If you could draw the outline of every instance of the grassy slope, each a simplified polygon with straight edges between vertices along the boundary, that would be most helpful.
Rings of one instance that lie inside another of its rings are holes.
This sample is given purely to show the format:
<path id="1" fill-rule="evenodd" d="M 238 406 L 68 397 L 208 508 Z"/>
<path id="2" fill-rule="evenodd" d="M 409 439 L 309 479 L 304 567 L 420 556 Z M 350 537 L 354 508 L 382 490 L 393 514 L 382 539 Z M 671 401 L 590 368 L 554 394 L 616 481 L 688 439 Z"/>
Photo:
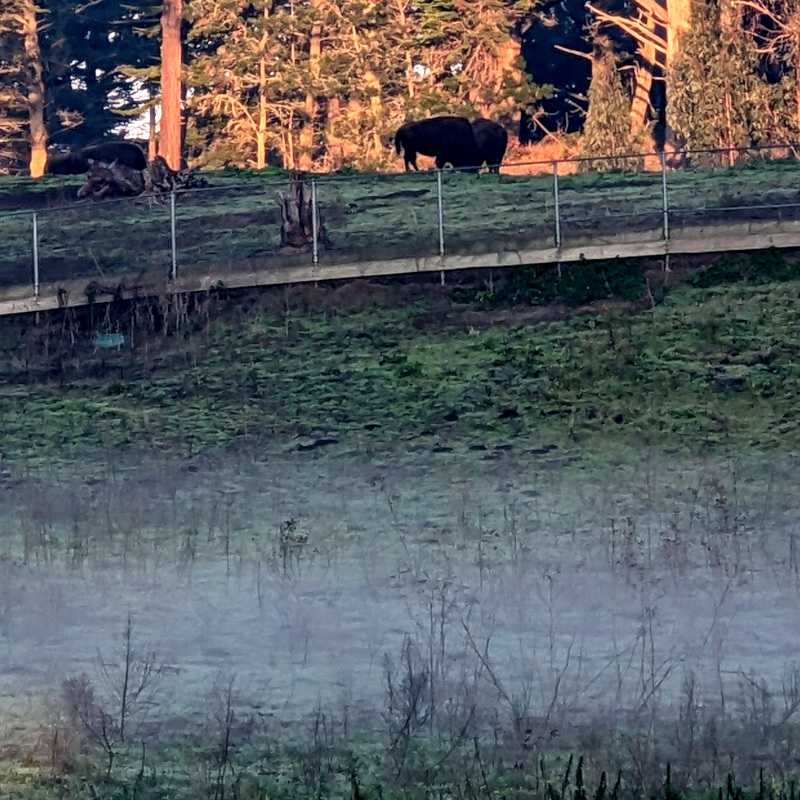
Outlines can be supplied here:
<path id="1" fill-rule="evenodd" d="M 23 330 L 10 319 L 0 323 L 0 415 L 6 456 L 50 460 L 56 454 L 74 459 L 77 469 L 88 469 L 79 458 L 97 447 L 126 452 L 156 449 L 180 455 L 226 448 L 310 445 L 316 437 L 336 437 L 342 450 L 433 448 L 439 443 L 461 452 L 477 445 L 509 444 L 520 450 L 555 444 L 597 453 L 646 439 L 664 448 L 696 449 L 792 448 L 797 445 L 796 400 L 799 383 L 798 282 L 674 290 L 660 306 L 633 316 L 607 307 L 560 321 L 536 322 L 537 310 L 492 311 L 453 306 L 432 288 L 384 287 L 368 301 L 345 307 L 338 293 L 268 292 L 219 306 L 220 317 L 205 329 L 185 330 L 163 341 L 141 341 L 136 351 L 93 351 L 87 344 L 77 346 L 63 384 L 37 377 L 50 361 L 40 355 L 25 371 L 24 360 L 43 339 L 44 325 Z M 483 795 L 545 799 L 545 783 L 517 785 L 517 775 L 478 773 L 471 741 L 453 756 L 448 745 L 417 753 L 421 782 L 398 789 L 392 763 L 381 747 L 348 741 L 326 750 L 325 772 L 308 777 L 301 769 L 314 754 L 254 746 L 235 753 L 243 781 L 236 796 L 244 798 L 354 797 L 348 776 L 355 767 L 365 796 L 397 797 L 420 797 L 432 779 L 423 767 L 430 762 L 441 786 L 461 786 L 466 768 Z M 175 750 L 149 746 L 146 778 L 138 774 L 139 743 L 115 763 L 115 780 L 105 781 L 103 759 L 97 754 L 94 772 L 50 780 L 15 769 L 0 775 L 0 794 L 19 798 L 191 798 L 208 790 L 214 774 L 203 783 L 205 751 L 189 744 Z M 605 735 L 589 780 L 594 788 L 599 768 L 618 754 Z M 293 297 L 288 315 L 279 303 Z M 66 337 L 57 323 L 51 332 Z"/>
<path id="2" fill-rule="evenodd" d="M 0 180 L 0 286 L 23 284 L 30 280 L 31 214 L 5 214 L 14 207 L 38 207 L 39 267 L 43 283 L 81 277 L 108 283 L 110 278 L 144 270 L 164 274 L 170 263 L 169 209 L 162 205 L 149 206 L 138 198 L 107 202 L 75 201 L 74 192 L 83 182 L 83 175 L 65 179 L 54 177 L 37 182 L 22 178 Z M 319 175 L 317 193 L 329 240 L 322 261 L 430 255 L 438 252 L 436 180 L 433 173 L 407 174 Z M 233 268 L 264 268 L 281 263 L 278 207 L 273 198 L 286 187 L 286 175 L 270 169 L 262 174 L 245 171 L 212 172 L 205 175 L 215 190 L 183 193 L 177 203 L 178 264 L 180 273 L 203 272 Z M 447 173 L 443 182 L 445 245 L 447 253 L 477 253 L 553 241 L 555 225 L 552 176 L 474 176 Z M 667 175 L 671 226 L 775 217 L 777 210 L 752 206 L 782 205 L 781 217 L 796 215 L 798 162 L 789 160 L 738 165 L 730 168 L 675 171 Z M 565 174 L 559 182 L 560 231 L 564 244 L 577 243 L 590 233 L 661 228 L 662 216 L 661 173 L 655 172 Z"/>
<path id="3" fill-rule="evenodd" d="M 63 385 L 53 380 L 38 382 L 23 370 L 24 349 L 18 343 L 19 329 L 5 322 L 0 404 L 6 456 L 34 458 L 69 457 L 90 450 L 162 451 L 183 456 L 222 448 L 307 447 L 332 437 L 343 451 L 451 447 L 456 451 L 512 445 L 516 450 L 577 444 L 588 451 L 647 441 L 661 447 L 687 450 L 792 447 L 800 442 L 795 411 L 800 384 L 798 283 L 674 290 L 657 308 L 634 315 L 619 310 L 536 324 L 515 324 L 509 314 L 457 307 L 425 290 L 413 292 L 387 287 L 379 299 L 351 309 L 279 311 L 273 294 L 266 294 L 245 313 L 230 306 L 205 331 L 184 331 L 159 343 L 144 343 L 135 351 L 93 351 L 87 343 L 68 363 Z"/>

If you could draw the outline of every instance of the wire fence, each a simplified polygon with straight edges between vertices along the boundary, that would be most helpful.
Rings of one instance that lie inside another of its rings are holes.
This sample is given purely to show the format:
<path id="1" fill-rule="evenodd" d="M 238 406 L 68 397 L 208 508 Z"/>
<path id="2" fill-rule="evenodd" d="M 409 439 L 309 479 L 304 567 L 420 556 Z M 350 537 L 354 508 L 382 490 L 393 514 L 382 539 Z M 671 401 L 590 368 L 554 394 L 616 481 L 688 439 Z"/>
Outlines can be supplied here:
<path id="1" fill-rule="evenodd" d="M 800 164 L 791 145 L 777 147 L 697 151 L 673 157 L 661 153 L 504 164 L 504 174 L 466 174 L 451 170 L 414 173 L 308 175 L 314 209 L 321 213 L 308 247 L 298 249 L 282 245 L 278 195 L 287 189 L 287 176 L 249 174 L 244 184 L 241 173 L 215 175 L 216 186 L 175 192 L 163 198 L 139 197 L 99 201 L 66 199 L 54 206 L 0 214 L 0 296 L 53 293 L 66 281 L 83 280 L 109 284 L 125 279 L 173 281 L 190 276 L 223 283 L 231 276 L 312 264 L 324 280 L 327 268 L 340 264 L 569 247 L 630 233 L 667 240 L 684 229 L 752 220 L 800 220 Z"/>

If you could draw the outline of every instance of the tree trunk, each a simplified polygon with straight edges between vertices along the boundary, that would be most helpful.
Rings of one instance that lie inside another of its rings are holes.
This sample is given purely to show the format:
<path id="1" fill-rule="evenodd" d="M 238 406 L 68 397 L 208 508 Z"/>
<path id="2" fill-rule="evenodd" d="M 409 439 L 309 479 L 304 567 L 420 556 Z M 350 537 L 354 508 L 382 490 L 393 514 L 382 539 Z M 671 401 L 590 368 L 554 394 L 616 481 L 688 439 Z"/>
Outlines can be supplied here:
<path id="1" fill-rule="evenodd" d="M 310 183 L 306 182 L 306 175 L 302 172 L 291 172 L 289 176 L 289 188 L 287 193 L 279 192 L 276 199 L 281 211 L 281 243 L 284 251 L 308 250 L 312 248 L 314 241 L 314 229 L 316 224 L 317 243 L 323 242 L 327 239 L 324 229 L 324 225 L 318 206 L 314 209 L 312 205 L 312 192 Z M 312 220 L 316 212 L 316 223 Z"/>
<path id="2" fill-rule="evenodd" d="M 341 97 L 337 96 L 333 96 L 328 99 L 326 113 L 325 138 L 325 147 L 328 165 L 329 169 L 334 171 L 340 168 L 344 162 L 344 153 L 342 140 L 338 135 L 337 127 L 340 122 L 342 114 L 341 101 Z"/>
<path id="3" fill-rule="evenodd" d="M 650 54 L 644 54 L 643 63 L 635 65 L 635 86 L 630 111 L 630 122 L 631 134 L 635 137 L 642 131 L 648 120 L 651 103 L 651 93 L 653 81 L 653 65 L 655 61 L 655 51 Z"/>
<path id="4" fill-rule="evenodd" d="M 796 110 L 796 123 L 797 129 L 800 133 L 800 42 L 795 42 L 795 88 Z"/>
<path id="5" fill-rule="evenodd" d="M 310 86 L 306 94 L 304 107 L 305 117 L 299 140 L 301 152 L 299 162 L 301 170 L 306 171 L 311 169 L 313 165 L 314 137 L 317 109 L 316 91 L 319 74 L 319 66 L 321 55 L 321 43 L 322 27 L 320 23 L 313 23 L 309 43 L 309 74 Z M 320 0 L 312 0 L 312 6 L 317 9 L 320 5 Z"/>
<path id="6" fill-rule="evenodd" d="M 670 71 L 680 48 L 680 39 L 682 35 L 689 31 L 691 23 L 692 0 L 667 0 L 667 10 L 669 23 L 666 32 L 666 72 Z"/>
<path id="7" fill-rule="evenodd" d="M 637 82 L 637 93 L 631 111 L 631 128 L 634 133 L 641 129 L 644 120 L 645 102 L 656 73 L 662 72 L 665 79 L 669 82 L 673 65 L 680 49 L 680 38 L 690 30 L 691 22 L 692 0 L 632 0 L 638 11 L 638 17 L 634 18 L 626 14 L 611 14 L 588 2 L 587 8 L 599 22 L 614 24 L 637 41 L 639 53 L 649 70 L 649 74 L 643 73 L 641 83 Z M 670 122 L 669 97 L 664 111 L 666 127 L 665 136 L 669 138 Z"/>
<path id="8" fill-rule="evenodd" d="M 498 55 L 497 72 L 494 82 L 495 97 L 502 98 L 504 94 L 504 86 L 509 75 L 516 84 L 522 80 L 522 74 L 517 64 L 522 55 L 522 44 L 521 39 L 511 35 L 508 40 L 498 47 Z M 509 106 L 507 102 L 502 104 L 508 107 L 496 109 L 504 112 L 513 111 L 514 120 L 518 125 L 520 117 L 518 111 L 513 105 Z M 487 107 L 485 116 L 491 116 L 494 109 Z"/>
<path id="9" fill-rule="evenodd" d="M 407 94 L 409 99 L 413 99 L 416 94 L 416 87 L 412 51 L 409 49 L 405 49 L 404 54 L 406 73 Z M 395 0 L 399 25 L 397 26 L 406 36 L 407 32 L 407 22 L 406 5 L 404 0 Z"/>
<path id="10" fill-rule="evenodd" d="M 182 0 L 164 0 L 161 22 L 162 37 L 161 48 L 161 121 L 159 141 L 159 153 L 166 161 L 170 168 L 176 171 L 180 169 L 182 149 L 181 134 L 181 79 L 182 57 L 181 32 Z"/>
<path id="11" fill-rule="evenodd" d="M 384 148 L 380 133 L 380 127 L 382 115 L 382 97 L 381 93 L 382 89 L 380 81 L 376 75 L 371 71 L 367 70 L 364 75 L 363 80 L 364 88 L 369 91 L 370 122 L 372 129 L 372 146 L 375 152 L 376 157 L 380 157 L 383 153 Z"/>
<path id="12" fill-rule="evenodd" d="M 266 146 L 268 115 L 268 105 L 266 92 L 267 76 L 266 60 L 262 57 L 259 62 L 259 103 L 258 126 L 256 134 L 256 165 L 259 170 L 266 168 Z"/>
<path id="13" fill-rule="evenodd" d="M 667 10 L 669 23 L 666 29 L 666 52 L 665 75 L 669 82 L 672 69 L 679 51 L 681 37 L 690 30 L 692 8 L 691 4 L 692 0 L 667 0 Z M 674 139 L 670 108 L 669 91 L 667 91 L 665 113 L 665 142 Z"/>
<path id="14" fill-rule="evenodd" d="M 45 96 L 41 51 L 38 32 L 38 23 L 35 6 L 31 0 L 24 4 L 22 20 L 27 71 L 27 102 L 28 106 L 31 150 L 30 159 L 30 173 L 33 178 L 41 178 L 45 173 L 47 162 L 47 133 L 44 116 Z"/>

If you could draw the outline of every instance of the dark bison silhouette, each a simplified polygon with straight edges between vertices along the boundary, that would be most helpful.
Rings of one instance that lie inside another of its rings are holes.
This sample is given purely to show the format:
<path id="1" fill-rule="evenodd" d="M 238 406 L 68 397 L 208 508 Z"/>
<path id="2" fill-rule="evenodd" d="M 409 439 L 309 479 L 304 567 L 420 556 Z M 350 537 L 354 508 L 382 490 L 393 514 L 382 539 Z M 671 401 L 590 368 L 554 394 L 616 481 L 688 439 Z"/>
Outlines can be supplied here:
<path id="1" fill-rule="evenodd" d="M 87 147 L 80 150 L 54 156 L 48 159 L 46 173 L 57 175 L 68 175 L 81 174 L 88 171 L 90 161 L 96 161 L 109 164 L 115 161 L 133 169 L 142 170 L 147 166 L 147 160 L 141 148 L 131 142 L 107 142 Z"/>
<path id="2" fill-rule="evenodd" d="M 395 135 L 395 145 L 397 153 L 404 153 L 405 171 L 418 170 L 416 159 L 418 153 L 436 158 L 436 168 L 441 169 L 448 163 L 457 169 L 464 169 L 470 172 L 478 172 L 483 160 L 474 136 L 472 127 L 466 118 L 455 116 L 440 116 L 423 120 L 406 122 L 400 127 Z"/>
<path id="3" fill-rule="evenodd" d="M 472 128 L 476 142 L 482 155 L 482 162 L 486 163 L 491 173 L 499 173 L 501 164 L 507 148 L 508 140 L 508 134 L 501 124 L 488 119 L 480 118 L 472 121 Z"/>

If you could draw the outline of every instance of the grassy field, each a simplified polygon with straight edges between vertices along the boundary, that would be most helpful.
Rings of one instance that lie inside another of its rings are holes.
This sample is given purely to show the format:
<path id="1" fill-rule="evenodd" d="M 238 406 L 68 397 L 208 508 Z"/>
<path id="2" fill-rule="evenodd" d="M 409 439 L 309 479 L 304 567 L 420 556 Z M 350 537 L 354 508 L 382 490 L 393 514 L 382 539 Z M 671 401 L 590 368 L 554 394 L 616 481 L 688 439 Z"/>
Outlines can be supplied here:
<path id="1" fill-rule="evenodd" d="M 181 305 L 165 298 L 0 321 L 0 417 L 3 421 L 0 528 L 0 794 L 19 800 L 293 798 L 511 798 L 542 800 L 663 797 L 794 800 L 798 728 L 797 599 L 800 585 L 796 513 L 800 328 L 796 265 L 768 252 L 749 258 L 728 256 L 702 273 L 664 273 L 632 265 L 600 265 L 603 283 L 621 272 L 640 275 L 639 298 L 586 304 L 588 272 L 476 275 L 462 287 L 392 281 L 230 293 L 214 292 Z M 95 334 L 122 331 L 121 349 L 97 347 Z M 132 677 L 135 695 L 123 702 L 120 687 Z"/>
<path id="2" fill-rule="evenodd" d="M 68 457 L 92 449 L 168 452 L 187 457 L 214 448 L 260 448 L 266 443 L 298 448 L 324 441 L 343 452 L 385 447 L 399 440 L 421 450 L 513 447 L 517 449 L 592 447 L 597 442 L 647 442 L 688 450 L 793 446 L 800 442 L 794 403 L 800 388 L 797 283 L 677 289 L 656 307 L 632 316 L 623 307 L 546 323 L 501 310 L 481 312 L 451 303 L 445 290 L 434 286 L 377 288 L 375 305 L 337 309 L 339 297 L 359 289 L 290 289 L 242 296 L 234 316 L 198 332 L 195 320 L 218 312 L 223 302 L 212 299 L 176 332 L 117 350 L 96 350 L 88 340 L 65 340 L 66 318 L 54 317 L 43 326 L 4 320 L 1 402 L 5 454 L 28 458 Z M 112 326 L 126 334 L 132 317 L 125 316 Z"/>
<path id="3" fill-rule="evenodd" d="M 44 283 L 78 277 L 100 280 L 141 272 L 165 274 L 171 264 L 169 207 L 138 199 L 101 202 L 71 200 L 82 179 L 50 178 L 36 182 L 20 178 L 6 180 L 0 187 L 0 231 L 5 245 L 0 258 L 0 286 L 10 286 L 31 281 L 31 214 L 7 213 L 16 208 L 38 209 L 40 275 Z M 437 193 L 434 173 L 421 174 L 347 175 L 318 175 L 318 193 L 328 238 L 321 263 L 434 254 L 438 252 Z M 285 262 L 287 255 L 280 255 L 279 215 L 274 196 L 285 187 L 286 175 L 271 169 L 260 175 L 238 171 L 207 173 L 210 189 L 185 192 L 178 197 L 177 228 L 178 265 L 183 274 L 211 269 L 223 276 L 227 270 L 265 269 Z M 553 178 L 445 174 L 443 190 L 445 245 L 447 253 L 471 253 L 553 244 L 555 233 Z M 747 218 L 791 218 L 797 214 L 797 162 L 789 160 L 746 163 L 726 168 L 681 170 L 668 173 L 668 191 L 673 227 Z M 561 237 L 564 244 L 577 243 L 590 232 L 659 229 L 662 224 L 663 199 L 660 172 L 614 172 L 565 175 L 560 179 L 559 192 Z"/>

